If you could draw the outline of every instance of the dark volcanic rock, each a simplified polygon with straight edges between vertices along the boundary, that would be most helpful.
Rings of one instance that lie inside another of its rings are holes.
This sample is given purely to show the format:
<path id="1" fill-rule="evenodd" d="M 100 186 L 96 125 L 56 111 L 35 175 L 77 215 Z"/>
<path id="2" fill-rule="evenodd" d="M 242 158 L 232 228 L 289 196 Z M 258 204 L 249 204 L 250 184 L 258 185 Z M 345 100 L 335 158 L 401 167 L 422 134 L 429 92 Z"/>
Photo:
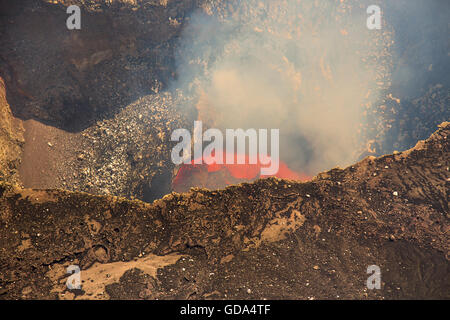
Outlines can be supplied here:
<path id="1" fill-rule="evenodd" d="M 79 131 L 89 126 L 100 117 L 109 116 L 143 95 L 156 93 L 166 86 L 174 73 L 173 43 L 181 30 L 186 15 L 199 5 L 196 0 L 182 1 L 147 1 L 138 5 L 133 1 L 36 1 L 32 0 L 20 1 L 2 0 L 0 4 L 1 17 L 0 22 L 0 75 L 5 79 L 8 98 L 13 114 L 23 120 L 32 118 L 71 131 Z M 81 30 L 68 30 L 66 26 L 67 13 L 66 9 L 69 4 L 77 4 L 81 6 L 82 24 Z"/>
<path id="2" fill-rule="evenodd" d="M 86 138 L 82 149 L 86 151 L 82 154 L 81 165 L 77 184 L 82 186 L 82 191 L 97 194 L 108 194 L 130 198 L 137 198 L 149 202 L 159 198 L 171 192 L 171 184 L 175 167 L 171 159 L 171 150 L 175 143 L 170 141 L 171 133 L 177 128 L 191 128 L 194 118 L 190 115 L 195 113 L 188 99 L 182 96 L 181 92 L 170 94 L 166 92 L 143 97 L 123 109 L 112 118 L 99 122 L 94 126 L 83 131 L 82 135 Z"/>
<path id="3" fill-rule="evenodd" d="M 450 123 L 445 123 L 429 139 L 420 142 L 411 150 L 378 158 L 368 158 L 345 169 L 333 169 L 306 183 L 269 178 L 216 191 L 195 189 L 185 194 L 173 193 L 151 204 L 119 198 L 53 190 L 18 189 L 2 182 L 0 189 L 1 234 L 0 239 L 0 297 L 5 299 L 24 298 L 50 298 L 217 299 L 239 298 L 250 299 L 385 298 L 448 298 L 449 286 L 449 209 L 448 205 L 449 143 Z M 80 266 L 83 283 L 80 292 L 70 292 L 65 286 L 65 268 L 72 264 Z M 381 267 L 382 290 L 366 289 L 367 269 L 371 264 Z"/>

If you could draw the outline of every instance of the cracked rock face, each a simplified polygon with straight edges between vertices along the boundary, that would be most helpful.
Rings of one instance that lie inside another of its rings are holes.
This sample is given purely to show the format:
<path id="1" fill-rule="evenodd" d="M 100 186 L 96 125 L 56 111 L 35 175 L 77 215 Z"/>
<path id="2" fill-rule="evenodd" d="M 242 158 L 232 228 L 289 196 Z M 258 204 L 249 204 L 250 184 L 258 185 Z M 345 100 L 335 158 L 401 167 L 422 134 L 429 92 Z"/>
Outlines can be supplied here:
<path id="1" fill-rule="evenodd" d="M 421 298 L 448 298 L 448 282 L 442 281 L 448 273 L 449 243 L 448 188 L 450 123 L 444 123 L 431 137 L 407 151 L 377 158 L 371 157 L 344 169 L 335 169 L 321 174 L 310 182 L 302 183 L 271 178 L 216 191 L 196 189 L 184 194 L 173 193 L 151 204 L 108 196 L 100 196 L 62 191 L 20 189 L 2 182 L 0 189 L 1 227 L 0 293 L 2 298 L 126 299 L 204 299 L 219 298 L 284 299 L 353 298 L 364 299 Z M 81 278 L 88 281 L 79 291 L 65 289 L 66 267 L 77 264 L 81 269 Z M 374 264 L 381 268 L 383 283 L 381 290 L 366 290 L 366 268 Z"/>

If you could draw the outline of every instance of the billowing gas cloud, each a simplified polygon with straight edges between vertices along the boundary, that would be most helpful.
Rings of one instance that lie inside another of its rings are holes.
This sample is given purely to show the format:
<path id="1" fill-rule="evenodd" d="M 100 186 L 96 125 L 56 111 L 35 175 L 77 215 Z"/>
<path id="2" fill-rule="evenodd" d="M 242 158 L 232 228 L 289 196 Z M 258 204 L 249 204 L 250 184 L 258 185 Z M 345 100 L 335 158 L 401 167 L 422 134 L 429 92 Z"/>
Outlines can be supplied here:
<path id="1" fill-rule="evenodd" d="M 344 166 L 356 160 L 364 142 L 361 132 L 364 122 L 364 113 L 377 101 L 388 82 L 389 72 L 388 62 L 389 52 L 387 44 L 390 40 L 386 31 L 369 30 L 366 25 L 368 5 L 349 5 L 355 1 L 278 0 L 266 1 L 244 0 L 225 7 L 207 6 L 204 11 L 193 14 L 181 37 L 177 55 L 178 79 L 173 85 L 192 95 L 198 95 L 200 114 L 204 121 L 217 128 L 280 128 L 280 156 L 292 169 L 310 174 L 337 166 Z"/>

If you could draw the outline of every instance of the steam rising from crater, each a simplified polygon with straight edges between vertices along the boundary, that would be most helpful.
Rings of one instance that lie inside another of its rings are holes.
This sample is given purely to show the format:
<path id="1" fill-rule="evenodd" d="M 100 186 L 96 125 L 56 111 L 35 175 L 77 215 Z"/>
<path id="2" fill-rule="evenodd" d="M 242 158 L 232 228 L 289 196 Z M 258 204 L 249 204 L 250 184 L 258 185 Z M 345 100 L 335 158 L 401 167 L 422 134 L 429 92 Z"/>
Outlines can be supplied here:
<path id="1" fill-rule="evenodd" d="M 390 39 L 381 40 L 380 32 L 366 29 L 367 6 L 350 6 L 347 1 L 318 1 L 310 0 L 288 1 L 261 1 L 245 0 L 225 8 L 210 6 L 192 16 L 182 35 L 177 59 L 178 69 L 178 78 L 174 86 L 199 97 L 200 113 L 205 112 L 211 120 L 210 126 L 218 128 L 280 128 L 280 157 L 294 170 L 311 174 L 339 165 L 343 166 L 355 161 L 364 141 L 360 134 L 364 121 L 363 113 L 379 98 L 386 81 L 382 78 L 389 74 L 388 68 L 382 65 L 380 57 L 389 55 L 385 43 Z"/>

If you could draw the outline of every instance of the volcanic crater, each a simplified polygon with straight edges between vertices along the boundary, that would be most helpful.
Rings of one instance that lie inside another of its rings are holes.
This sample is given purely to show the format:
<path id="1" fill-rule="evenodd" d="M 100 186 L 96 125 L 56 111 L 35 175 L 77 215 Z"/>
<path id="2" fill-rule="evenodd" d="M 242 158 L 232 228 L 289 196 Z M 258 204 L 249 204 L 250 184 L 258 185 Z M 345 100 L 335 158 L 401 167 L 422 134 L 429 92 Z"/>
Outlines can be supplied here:
<path id="1" fill-rule="evenodd" d="M 385 8 L 386 26 L 376 35 L 352 26 L 371 1 L 342 0 L 319 3 L 309 0 L 298 0 L 293 8 L 283 1 L 127 0 L 30 0 L 0 2 L 0 299 L 450 299 L 449 230 L 449 183 L 450 83 L 447 20 L 450 9 L 445 1 L 433 0 L 424 11 L 420 1 L 375 1 Z M 174 165 L 171 157 L 173 131 L 182 127 L 192 132 L 194 120 L 204 121 L 206 128 L 269 128 L 272 120 L 280 132 L 280 171 L 270 178 L 259 175 L 260 164 L 193 164 Z M 71 3 L 81 7 L 82 30 L 65 29 L 66 9 Z M 66 288 L 67 266 L 79 265 L 84 282 L 80 291 Z M 367 269 L 371 265 L 381 266 L 382 289 L 367 290 Z M 342 24 L 337 40 L 326 36 L 335 23 Z M 413 30 L 404 21 L 417 21 Z M 416 9 L 426 16 L 418 20 Z"/>

